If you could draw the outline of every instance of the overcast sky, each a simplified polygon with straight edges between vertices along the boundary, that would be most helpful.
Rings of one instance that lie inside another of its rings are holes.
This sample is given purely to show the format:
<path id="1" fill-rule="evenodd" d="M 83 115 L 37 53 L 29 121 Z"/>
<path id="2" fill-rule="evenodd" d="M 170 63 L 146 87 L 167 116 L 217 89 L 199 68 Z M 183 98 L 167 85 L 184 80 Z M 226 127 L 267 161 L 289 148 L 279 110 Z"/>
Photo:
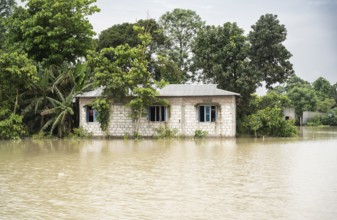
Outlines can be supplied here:
<path id="1" fill-rule="evenodd" d="M 284 24 L 288 32 L 288 36 L 285 45 L 289 51 L 293 54 L 291 61 L 294 66 L 295 73 L 302 78 L 311 82 L 315 80 L 320 76 L 324 77 L 332 83 L 337 83 L 337 0 L 206 0 L 117 0 L 97 0 L 96 4 L 102 11 L 94 15 L 89 18 L 95 30 L 98 34 L 103 30 L 110 27 L 115 24 L 126 22 L 134 22 L 140 19 L 153 18 L 157 20 L 161 15 L 167 11 L 171 11 L 175 8 L 192 9 L 209 25 L 221 25 L 226 22 L 236 22 L 240 27 L 244 29 L 247 35 L 250 30 L 251 25 L 255 24 L 261 15 L 268 13 L 277 14 L 281 24 Z"/>

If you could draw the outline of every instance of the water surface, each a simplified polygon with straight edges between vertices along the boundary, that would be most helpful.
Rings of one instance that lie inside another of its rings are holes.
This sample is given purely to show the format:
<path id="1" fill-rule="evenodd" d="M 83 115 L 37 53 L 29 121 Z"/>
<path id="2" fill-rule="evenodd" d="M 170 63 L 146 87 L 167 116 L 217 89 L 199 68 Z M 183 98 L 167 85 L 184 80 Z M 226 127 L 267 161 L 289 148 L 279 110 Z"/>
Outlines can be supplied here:
<path id="1" fill-rule="evenodd" d="M 207 139 L 202 141 L 186 140 L 173 140 L 169 141 L 159 140 L 128 141 L 120 140 L 36 140 L 0 141 L 0 219 L 335 219 L 337 215 L 337 130 L 333 128 L 310 128 L 302 131 L 301 138 L 277 138 L 253 139 L 249 138 L 227 139 Z"/>

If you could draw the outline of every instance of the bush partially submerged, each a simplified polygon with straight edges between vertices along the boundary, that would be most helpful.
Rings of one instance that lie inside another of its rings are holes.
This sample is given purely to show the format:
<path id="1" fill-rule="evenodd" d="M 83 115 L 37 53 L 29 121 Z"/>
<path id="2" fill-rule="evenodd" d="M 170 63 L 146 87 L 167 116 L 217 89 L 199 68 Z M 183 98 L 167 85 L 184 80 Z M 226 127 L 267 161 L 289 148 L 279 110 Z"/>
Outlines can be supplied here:
<path id="1" fill-rule="evenodd" d="M 294 125 L 294 120 L 284 120 L 282 110 L 281 108 L 272 108 L 268 107 L 258 111 L 254 114 L 248 116 L 244 118 L 243 125 L 250 133 L 254 133 L 256 137 L 259 136 L 268 136 L 287 137 L 291 137 L 297 135 L 297 130 Z"/>
<path id="2" fill-rule="evenodd" d="M 176 137 L 178 133 L 178 130 L 176 128 L 172 129 L 171 129 L 167 126 L 160 126 L 160 127 L 155 129 L 156 135 L 155 133 L 155 137 L 160 138 L 162 138 L 167 139 Z"/>
<path id="3" fill-rule="evenodd" d="M 207 137 L 208 133 L 207 131 L 199 130 L 195 130 L 194 138 L 199 139 Z"/>
<path id="4" fill-rule="evenodd" d="M 26 133 L 22 121 L 23 117 L 19 115 L 10 112 L 10 110 L 6 109 L 0 108 L 0 139 L 18 139 L 23 135 Z"/>

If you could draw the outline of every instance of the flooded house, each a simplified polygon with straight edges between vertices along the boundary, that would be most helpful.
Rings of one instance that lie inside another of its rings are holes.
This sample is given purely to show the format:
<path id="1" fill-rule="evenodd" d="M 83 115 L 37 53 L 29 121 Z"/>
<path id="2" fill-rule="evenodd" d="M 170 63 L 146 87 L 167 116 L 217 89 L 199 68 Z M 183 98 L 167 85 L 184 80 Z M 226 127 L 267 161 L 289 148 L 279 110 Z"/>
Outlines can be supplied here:
<path id="1" fill-rule="evenodd" d="M 179 135 L 188 136 L 194 136 L 196 130 L 206 131 L 210 137 L 236 137 L 236 99 L 240 94 L 216 88 L 216 84 L 193 85 L 191 84 L 170 84 L 159 90 L 158 97 L 167 101 L 168 105 L 156 105 L 150 106 L 141 119 L 137 131 L 141 136 L 148 137 L 154 136 L 158 127 L 163 126 L 170 129 L 175 129 Z M 94 100 L 102 96 L 102 87 L 93 91 L 87 92 L 77 96 L 79 107 L 79 125 L 96 136 L 105 136 L 122 137 L 128 135 L 132 136 L 135 129 L 135 123 L 130 116 L 131 108 L 124 103 L 115 103 L 111 106 L 110 113 L 110 120 L 108 130 L 103 132 L 98 121 L 97 123 L 97 112 L 90 105 Z"/>

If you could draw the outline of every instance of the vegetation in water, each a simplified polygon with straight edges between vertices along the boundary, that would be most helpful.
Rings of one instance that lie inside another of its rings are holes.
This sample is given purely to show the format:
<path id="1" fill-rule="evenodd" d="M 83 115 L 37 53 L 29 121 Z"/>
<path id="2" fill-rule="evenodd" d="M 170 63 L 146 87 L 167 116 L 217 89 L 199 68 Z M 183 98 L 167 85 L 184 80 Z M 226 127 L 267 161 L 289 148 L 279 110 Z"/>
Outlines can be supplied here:
<path id="1" fill-rule="evenodd" d="M 0 139 L 19 139 L 20 137 L 26 133 L 26 131 L 22 122 L 23 117 L 14 113 L 7 109 L 0 108 Z"/>
<path id="2" fill-rule="evenodd" d="M 159 126 L 159 127 L 155 129 L 156 134 L 155 135 L 156 138 L 164 139 L 168 139 L 177 137 L 178 133 L 178 129 L 175 128 L 171 129 L 171 128 L 167 126 L 162 126 L 163 125 Z"/>
<path id="3" fill-rule="evenodd" d="M 202 139 L 208 136 L 208 132 L 207 131 L 199 130 L 195 130 L 194 137 L 196 139 Z"/>
<path id="4" fill-rule="evenodd" d="M 97 119 L 97 120 L 100 124 L 100 126 L 103 131 L 107 131 L 109 125 L 110 117 L 111 102 L 106 98 L 104 99 L 100 98 L 99 98 L 94 101 L 91 104 L 93 108 L 94 109 L 98 112 Z"/>

